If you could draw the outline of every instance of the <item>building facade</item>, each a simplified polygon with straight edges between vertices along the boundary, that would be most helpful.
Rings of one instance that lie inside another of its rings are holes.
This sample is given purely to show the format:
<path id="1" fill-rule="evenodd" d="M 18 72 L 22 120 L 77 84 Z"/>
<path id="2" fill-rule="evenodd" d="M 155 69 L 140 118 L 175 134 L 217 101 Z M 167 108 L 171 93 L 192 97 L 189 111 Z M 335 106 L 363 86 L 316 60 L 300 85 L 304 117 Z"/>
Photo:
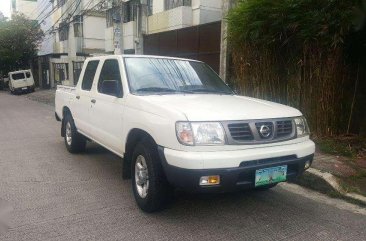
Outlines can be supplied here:
<path id="1" fill-rule="evenodd" d="M 32 20 L 36 20 L 37 6 L 37 0 L 12 0 L 11 3 L 11 12 L 14 13 L 21 13 L 25 15 L 28 18 Z"/>
<path id="2" fill-rule="evenodd" d="M 61 84 L 76 85 L 85 57 L 107 54 L 144 54 L 144 38 L 149 35 L 205 24 L 222 20 L 222 0 L 50 0 L 38 0 L 38 21 L 46 36 L 39 52 L 38 61 L 39 83 L 42 88 L 51 88 Z"/>

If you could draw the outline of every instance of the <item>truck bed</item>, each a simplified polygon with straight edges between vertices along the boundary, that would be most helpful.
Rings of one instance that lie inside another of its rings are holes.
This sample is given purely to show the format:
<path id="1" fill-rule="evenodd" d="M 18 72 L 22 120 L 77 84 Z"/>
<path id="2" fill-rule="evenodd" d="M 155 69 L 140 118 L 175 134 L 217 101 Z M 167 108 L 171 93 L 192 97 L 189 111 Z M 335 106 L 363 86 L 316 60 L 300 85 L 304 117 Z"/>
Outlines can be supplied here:
<path id="1" fill-rule="evenodd" d="M 61 119 L 62 117 L 62 111 L 63 106 L 68 106 L 70 109 L 72 106 L 76 96 L 76 87 L 63 85 L 58 85 L 57 88 L 55 98 L 55 110 L 57 114 Z"/>

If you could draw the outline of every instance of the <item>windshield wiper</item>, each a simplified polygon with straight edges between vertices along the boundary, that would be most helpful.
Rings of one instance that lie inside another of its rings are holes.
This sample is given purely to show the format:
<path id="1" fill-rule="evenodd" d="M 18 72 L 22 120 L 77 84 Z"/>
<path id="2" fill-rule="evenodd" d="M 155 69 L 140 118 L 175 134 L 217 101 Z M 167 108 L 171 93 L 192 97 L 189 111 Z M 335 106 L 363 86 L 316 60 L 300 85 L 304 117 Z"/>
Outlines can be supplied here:
<path id="1" fill-rule="evenodd" d="M 151 92 L 155 93 L 153 92 L 160 93 L 193 93 L 192 91 L 188 91 L 178 90 L 168 88 L 154 87 L 150 87 L 146 88 L 141 88 L 135 91 L 138 92 Z"/>
<path id="2" fill-rule="evenodd" d="M 205 89 L 201 88 L 203 89 L 193 89 L 190 91 L 194 93 L 196 92 L 203 93 L 207 92 L 205 93 L 213 93 L 222 94 L 233 95 L 233 93 L 224 91 L 214 90 L 209 89 Z"/>

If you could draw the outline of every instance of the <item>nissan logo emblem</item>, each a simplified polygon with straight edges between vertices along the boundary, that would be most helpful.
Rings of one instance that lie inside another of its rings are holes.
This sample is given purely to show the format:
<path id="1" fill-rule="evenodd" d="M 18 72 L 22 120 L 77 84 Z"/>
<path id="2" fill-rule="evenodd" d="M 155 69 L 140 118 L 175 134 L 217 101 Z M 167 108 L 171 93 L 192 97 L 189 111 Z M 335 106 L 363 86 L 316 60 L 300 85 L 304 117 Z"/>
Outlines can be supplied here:
<path id="1" fill-rule="evenodd" d="M 259 132 L 262 137 L 267 138 L 272 134 L 272 131 L 270 127 L 266 125 L 262 125 L 260 128 Z"/>

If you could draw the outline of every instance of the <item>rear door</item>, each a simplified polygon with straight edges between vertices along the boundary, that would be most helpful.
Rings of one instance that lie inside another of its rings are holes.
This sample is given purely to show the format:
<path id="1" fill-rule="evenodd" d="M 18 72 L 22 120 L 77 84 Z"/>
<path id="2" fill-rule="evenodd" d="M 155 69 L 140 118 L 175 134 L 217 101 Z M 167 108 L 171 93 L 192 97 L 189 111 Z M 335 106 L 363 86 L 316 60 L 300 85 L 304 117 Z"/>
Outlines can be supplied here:
<path id="1" fill-rule="evenodd" d="M 121 71 L 120 72 L 122 64 L 118 58 L 111 58 L 105 60 L 102 65 L 100 73 L 97 80 L 97 85 L 93 86 L 94 97 L 92 99 L 92 105 L 90 115 L 97 141 L 115 152 L 119 154 L 123 153 L 122 135 L 123 127 L 123 113 L 124 109 L 123 106 L 124 104 Z"/>
<path id="2" fill-rule="evenodd" d="M 12 73 L 11 76 L 11 84 L 13 88 L 17 89 L 19 88 L 26 87 L 26 81 L 24 72 L 19 72 L 15 73 Z"/>
<path id="3" fill-rule="evenodd" d="M 91 102 L 91 90 L 94 82 L 96 78 L 96 75 L 100 60 L 92 60 L 88 61 L 84 70 L 83 76 L 80 83 L 77 84 L 75 99 L 74 104 L 73 116 L 75 124 L 79 131 L 93 138 L 92 125 L 90 115 L 90 111 L 92 103 Z"/>
<path id="4" fill-rule="evenodd" d="M 33 86 L 34 84 L 34 79 L 32 74 L 30 70 L 26 70 L 28 71 L 25 71 L 26 82 L 27 86 Z"/>

